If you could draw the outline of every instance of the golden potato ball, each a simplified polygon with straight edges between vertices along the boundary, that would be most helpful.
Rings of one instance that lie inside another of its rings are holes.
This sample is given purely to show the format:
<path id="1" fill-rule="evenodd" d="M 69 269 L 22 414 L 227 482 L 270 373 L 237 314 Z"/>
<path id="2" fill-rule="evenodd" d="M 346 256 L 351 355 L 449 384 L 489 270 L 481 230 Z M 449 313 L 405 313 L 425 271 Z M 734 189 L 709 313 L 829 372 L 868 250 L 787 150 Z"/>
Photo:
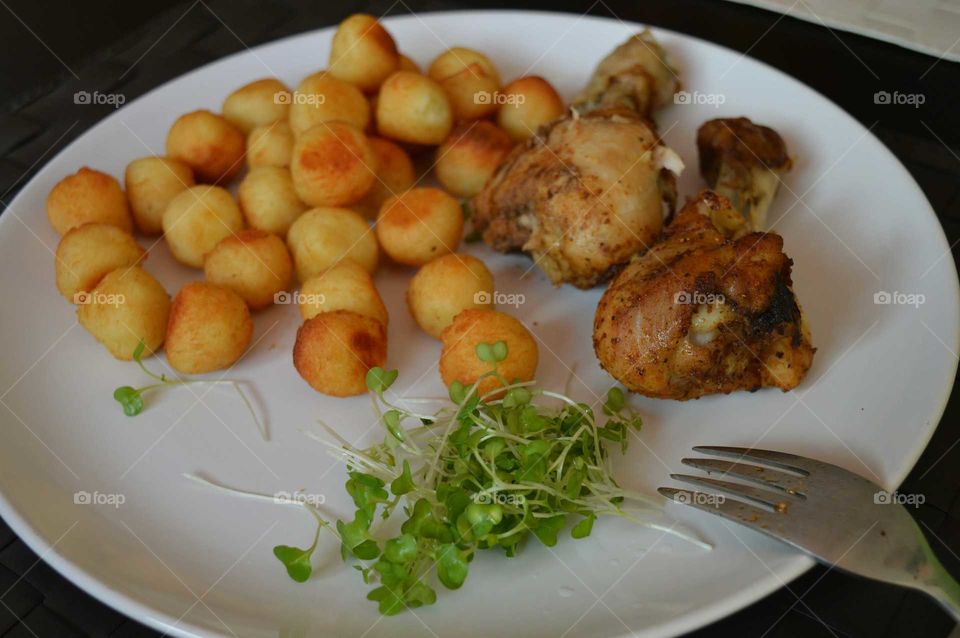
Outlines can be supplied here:
<path id="1" fill-rule="evenodd" d="M 497 107 L 496 98 L 500 85 L 500 77 L 492 62 L 480 52 L 462 47 L 454 47 L 444 52 L 430 64 L 428 75 L 442 86 L 450 101 L 456 120 L 471 120 L 485 117 L 494 113 Z"/>
<path id="2" fill-rule="evenodd" d="M 376 179 L 373 185 L 364 197 L 354 207 L 368 217 L 375 218 L 384 202 L 390 197 L 403 192 L 412 187 L 417 179 L 412 161 L 406 151 L 396 144 L 386 139 L 373 137 L 368 140 L 377 158 L 377 168 Z"/>
<path id="3" fill-rule="evenodd" d="M 301 200 L 312 206 L 342 206 L 357 202 L 369 191 L 375 181 L 376 157 L 365 135 L 358 128 L 343 122 L 331 122 L 312 127 L 297 137 L 291 162 L 291 173 L 296 191 Z"/>
<path id="4" fill-rule="evenodd" d="M 250 83 L 236 90 L 225 99 L 222 109 L 223 116 L 246 135 L 256 128 L 286 119 L 291 106 L 291 94 L 285 84 L 276 78 L 265 78 Z"/>
<path id="5" fill-rule="evenodd" d="M 513 81 L 504 87 L 500 95 L 500 104 L 497 116 L 498 124 L 515 140 L 522 141 L 532 137 L 539 127 L 564 115 L 565 109 L 562 99 L 550 83 L 538 76 L 526 76 Z"/>
<path id="6" fill-rule="evenodd" d="M 376 225 L 377 236 L 385 252 L 396 262 L 407 265 L 420 266 L 438 257 L 455 251 L 459 245 L 464 225 L 463 214 L 458 201 L 440 189 L 423 187 L 412 189 L 387 200 L 381 209 Z"/>
<path id="7" fill-rule="evenodd" d="M 205 278 L 208 282 L 228 288 L 243 298 L 251 310 L 257 310 L 273 304 L 278 294 L 288 289 L 292 281 L 293 263 L 286 245 L 278 236 L 261 230 L 249 229 L 224 238 L 206 257 L 204 265 Z"/>
<path id="8" fill-rule="evenodd" d="M 376 237 L 366 220 L 359 214 L 349 209 L 328 207 L 309 210 L 299 217 L 290 228 L 287 235 L 287 243 L 293 258 L 298 281 L 304 282 L 343 261 L 351 260 L 371 274 L 375 272 L 379 258 L 379 249 Z"/>
<path id="9" fill-rule="evenodd" d="M 320 274 L 310 278 L 302 284 L 298 298 L 299 310 L 306 321 L 323 312 L 346 310 L 375 319 L 384 325 L 388 325 L 388 312 L 370 274 L 354 262 L 346 261 L 334 266 Z"/>
<path id="10" fill-rule="evenodd" d="M 403 54 L 399 54 L 399 60 L 397 70 L 409 71 L 417 73 L 421 73 L 421 69 L 417 63 L 409 57 Z"/>
<path id="11" fill-rule="evenodd" d="M 192 168 L 198 181 L 208 183 L 215 183 L 229 180 L 241 170 L 246 140 L 242 131 L 224 118 L 207 110 L 198 110 L 181 116 L 174 122 L 168 133 L 166 141 L 166 152 L 168 156 L 182 161 Z"/>
<path id="12" fill-rule="evenodd" d="M 376 123 L 379 134 L 403 142 L 425 145 L 435 145 L 441 143 L 448 135 L 453 125 L 453 112 L 448 98 L 442 87 L 435 81 L 425 76 L 409 71 L 398 71 L 389 77 L 382 85 L 376 101 Z"/>
<path id="13" fill-rule="evenodd" d="M 301 376 L 312 388 L 323 394 L 341 397 L 363 394 L 367 391 L 366 375 L 370 368 L 386 365 L 387 341 L 385 328 L 379 321 L 347 310 L 321 313 L 305 322 L 298 331 L 293 352 L 294 365 Z"/>
<path id="14" fill-rule="evenodd" d="M 538 362 L 538 348 L 534 337 L 520 321 L 505 313 L 487 309 L 467 309 L 458 314 L 451 325 L 444 330 L 441 336 L 443 344 L 439 367 L 442 380 L 448 387 L 456 380 L 468 387 L 493 368 L 491 363 L 480 360 L 476 352 L 477 345 L 481 343 L 494 344 L 501 340 L 507 344 L 508 352 L 506 359 L 497 363 L 498 372 L 509 382 L 534 380 Z M 478 385 L 478 395 L 482 396 L 503 385 L 498 379 L 489 376 Z"/>
<path id="15" fill-rule="evenodd" d="M 177 159 L 155 156 L 134 159 L 127 167 L 125 173 L 125 186 L 134 222 L 139 231 L 147 235 L 159 235 L 162 231 L 162 216 L 167 206 L 174 196 L 195 184 L 192 168 Z"/>
<path id="16" fill-rule="evenodd" d="M 230 367 L 241 358 L 251 342 L 253 331 L 253 322 L 247 305 L 241 297 L 227 288 L 206 282 L 191 282 L 184 286 L 175 297 L 171 306 L 169 321 L 167 325 L 165 350 L 169 364 L 178 372 L 186 374 L 199 374 Z"/>
<path id="17" fill-rule="evenodd" d="M 83 167 L 77 173 L 65 177 L 52 188 L 46 200 L 46 208 L 49 222 L 61 236 L 72 228 L 88 223 L 103 223 L 113 225 L 128 232 L 133 232 L 133 224 L 126 196 L 115 178 L 97 170 Z"/>
<path id="18" fill-rule="evenodd" d="M 87 296 L 84 303 L 78 306 L 77 313 L 79 323 L 110 351 L 116 359 L 131 360 L 140 340 L 144 342 L 144 356 L 154 353 L 163 345 L 171 306 L 170 298 L 163 286 L 152 276 L 139 266 L 124 266 L 109 272 Z"/>
<path id="19" fill-rule="evenodd" d="M 472 197 L 479 192 L 513 148 L 515 143 L 505 131 L 488 120 L 459 124 L 444 143 L 438 147 L 436 153 L 435 168 L 437 179 L 446 190 L 459 197 Z"/>
<path id="20" fill-rule="evenodd" d="M 229 192 L 219 186 L 199 185 L 185 190 L 173 198 L 164 213 L 162 220 L 164 236 L 174 258 L 181 263 L 196 268 L 202 268 L 205 256 L 224 238 L 240 231 L 244 226 L 243 216 L 239 207 Z"/>
<path id="21" fill-rule="evenodd" d="M 354 85 L 337 78 L 326 72 L 320 72 L 311 75 L 304 79 L 294 93 L 289 118 L 289 122 L 294 134 L 298 135 L 313 127 L 326 122 L 339 121 L 351 124 L 362 130 L 366 129 L 370 121 L 370 105 L 365 95 Z"/>
<path id="22" fill-rule="evenodd" d="M 329 73 L 335 77 L 355 85 L 367 92 L 375 91 L 391 73 L 397 69 L 400 59 L 395 41 L 375 17 L 364 14 L 354 14 L 342 21 L 334 35 L 332 42 L 329 65 Z"/>
<path id="23" fill-rule="evenodd" d="M 474 308 L 492 308 L 494 289 L 494 277 L 481 260 L 470 255 L 454 253 L 440 257 L 424 265 L 411 280 L 407 293 L 407 303 L 416 322 L 427 334 L 439 339 L 442 333 L 453 321 L 454 317 L 464 310 Z"/>
<path id="24" fill-rule="evenodd" d="M 79 293 L 91 291 L 106 274 L 116 269 L 135 265 L 145 258 L 146 253 L 129 233 L 109 224 L 90 223 L 70 230 L 61 239 L 56 250 L 55 263 L 56 285 L 61 294 L 69 301 L 76 303 L 82 300 Z"/>
<path id="25" fill-rule="evenodd" d="M 297 196 L 289 169 L 277 166 L 261 166 L 250 171 L 240 184 L 238 191 L 238 200 L 247 223 L 250 227 L 285 237 L 291 225 L 308 208 Z"/>
<path id="26" fill-rule="evenodd" d="M 246 153 L 247 164 L 250 169 L 262 166 L 272 166 L 289 167 L 294 143 L 294 135 L 288 122 L 282 121 L 268 125 L 255 128 L 249 134 L 247 138 Z"/>

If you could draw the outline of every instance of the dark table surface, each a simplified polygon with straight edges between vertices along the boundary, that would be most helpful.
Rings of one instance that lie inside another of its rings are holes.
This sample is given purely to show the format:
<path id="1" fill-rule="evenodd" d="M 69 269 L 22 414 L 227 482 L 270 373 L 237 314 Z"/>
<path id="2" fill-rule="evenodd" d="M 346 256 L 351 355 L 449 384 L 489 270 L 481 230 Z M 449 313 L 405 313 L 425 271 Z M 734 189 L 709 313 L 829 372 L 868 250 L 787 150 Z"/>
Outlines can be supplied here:
<path id="1" fill-rule="evenodd" d="M 0 6 L 0 206 L 4 206 L 45 161 L 112 110 L 110 106 L 75 108 L 73 94 L 80 90 L 122 93 L 128 101 L 170 79 L 214 59 L 291 34 L 336 24 L 346 15 L 360 11 L 377 15 L 471 8 L 501 8 L 498 2 L 331 2 L 296 0 L 109 1 L 105 2 L 2 0 Z M 820 91 L 870 128 L 908 168 L 936 210 L 956 256 L 960 227 L 960 65 L 782 15 L 715 0 L 601 0 L 579 3 L 556 0 L 515 5 L 520 8 L 586 13 L 661 26 L 723 44 L 779 68 Z M 817 567 L 789 585 L 739 613 L 693 634 L 697 636 L 882 636 L 888 638 L 947 635 L 953 626 L 945 614 L 924 596 Z M 0 637 L 155 636 L 154 632 L 97 602 L 55 573 L 0 521 Z M 938 430 L 900 491 L 925 495 L 925 503 L 914 511 L 950 572 L 960 577 L 960 411 L 955 390 Z M 873 95 L 879 91 L 924 94 L 925 102 L 921 107 L 876 105 Z"/>

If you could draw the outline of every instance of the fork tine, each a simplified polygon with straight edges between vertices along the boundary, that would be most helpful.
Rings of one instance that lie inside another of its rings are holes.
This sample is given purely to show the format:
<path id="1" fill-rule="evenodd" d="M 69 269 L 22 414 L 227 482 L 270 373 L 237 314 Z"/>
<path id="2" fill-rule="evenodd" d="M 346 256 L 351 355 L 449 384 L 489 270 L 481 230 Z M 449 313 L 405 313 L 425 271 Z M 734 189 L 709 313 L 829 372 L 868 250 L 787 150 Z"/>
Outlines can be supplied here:
<path id="1" fill-rule="evenodd" d="M 690 506 L 701 511 L 714 514 L 764 533 L 769 535 L 771 529 L 778 526 L 777 514 L 758 508 L 737 500 L 711 501 L 708 494 L 689 490 L 665 487 L 660 487 L 657 492 L 675 502 Z"/>
<path id="2" fill-rule="evenodd" d="M 803 476 L 808 476 L 810 472 L 816 469 L 817 463 L 803 457 L 791 454 L 767 450 L 749 448 L 722 446 L 694 446 L 693 450 L 700 453 L 734 459 L 738 461 L 745 460 L 763 463 L 782 469 L 794 472 Z"/>
<path id="3" fill-rule="evenodd" d="M 682 474 L 671 474 L 670 477 L 678 481 L 717 491 L 735 498 L 743 499 L 754 505 L 772 511 L 785 512 L 789 504 L 781 496 L 774 492 L 742 484 L 690 475 Z"/>
<path id="4" fill-rule="evenodd" d="M 692 458 L 684 458 L 680 460 L 685 465 L 711 473 L 719 473 L 721 477 L 730 476 L 742 479 L 760 485 L 780 490 L 789 494 L 806 498 L 806 487 L 803 480 L 794 476 L 764 467 L 724 460 Z"/>

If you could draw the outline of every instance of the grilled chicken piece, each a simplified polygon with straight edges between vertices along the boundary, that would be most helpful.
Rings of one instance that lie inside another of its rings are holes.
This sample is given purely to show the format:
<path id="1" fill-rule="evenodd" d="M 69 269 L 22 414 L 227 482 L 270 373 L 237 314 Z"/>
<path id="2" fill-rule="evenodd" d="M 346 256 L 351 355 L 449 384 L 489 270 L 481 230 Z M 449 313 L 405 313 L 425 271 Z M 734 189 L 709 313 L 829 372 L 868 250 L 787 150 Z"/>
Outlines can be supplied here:
<path id="1" fill-rule="evenodd" d="M 785 143 L 779 134 L 771 128 L 754 124 L 747 117 L 734 118 L 721 118 L 708 121 L 701 126 L 697 135 L 700 171 L 710 188 L 730 200 L 746 221 L 745 231 L 762 231 L 766 229 L 766 219 L 767 211 L 775 196 L 783 174 L 791 168 L 791 163 Z"/>
<path id="2" fill-rule="evenodd" d="M 654 109 L 668 103 L 680 86 L 677 72 L 669 63 L 668 56 L 648 29 L 630 38 L 605 57 L 596 68 L 587 86 L 574 100 L 573 107 L 583 113 L 594 109 L 614 107 L 627 108 L 647 117 L 651 116 Z"/>
<path id="3" fill-rule="evenodd" d="M 662 228 L 663 201 L 672 209 L 675 198 L 675 177 L 682 169 L 682 160 L 662 143 L 645 120 L 629 109 L 595 110 L 582 116 L 575 113 L 542 127 L 526 144 L 514 150 L 472 202 L 473 222 L 487 244 L 501 252 L 520 250 L 528 253 L 555 284 L 567 282 L 586 289 L 607 280 L 634 255 L 653 245 Z"/>
<path id="4" fill-rule="evenodd" d="M 634 259 L 613 281 L 599 303 L 594 322 L 594 349 L 602 366 L 628 389 L 650 397 L 684 400 L 712 394 L 774 386 L 786 391 L 797 386 L 808 371 L 815 351 L 802 312 L 791 287 L 791 260 L 782 251 L 782 237 L 772 233 L 750 233 L 731 240 L 739 226 L 718 228 L 713 220 L 723 222 L 736 217 L 727 198 L 706 190 L 685 205 L 665 231 L 664 238 L 647 253 Z"/>

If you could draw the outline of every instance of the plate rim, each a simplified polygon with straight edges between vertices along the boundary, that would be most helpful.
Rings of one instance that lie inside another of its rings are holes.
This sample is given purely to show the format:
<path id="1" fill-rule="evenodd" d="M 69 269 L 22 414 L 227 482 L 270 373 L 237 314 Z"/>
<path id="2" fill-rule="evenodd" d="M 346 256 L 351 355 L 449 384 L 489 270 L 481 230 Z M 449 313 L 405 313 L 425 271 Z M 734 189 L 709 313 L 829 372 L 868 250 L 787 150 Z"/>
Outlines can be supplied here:
<path id="1" fill-rule="evenodd" d="M 57 551 L 56 545 L 40 535 L 34 527 L 8 500 L 0 488 L 0 515 L 15 534 L 44 562 L 69 581 L 105 605 L 125 616 L 156 630 L 184 638 L 204 637 L 219 638 L 227 636 L 160 612 L 123 591 L 106 584 Z M 378 17 L 388 25 L 391 21 L 418 20 L 422 17 L 469 16 L 493 18 L 514 16 L 564 18 L 576 21 L 619 22 L 626 27 L 644 29 L 687 40 L 748 59 L 787 80 L 801 85 L 833 106 L 846 118 L 876 142 L 890 155 L 901 174 L 926 204 L 924 214 L 932 217 L 939 231 L 938 238 L 952 268 L 952 292 L 954 299 L 960 301 L 960 276 L 946 234 L 933 206 L 909 171 L 888 146 L 869 129 L 828 96 L 792 75 L 748 54 L 701 37 L 654 25 L 623 20 L 616 16 L 601 16 L 575 12 L 505 9 L 421 11 Z M 636 631 L 632 635 L 662 634 L 676 635 L 712 624 L 741 610 L 787 585 L 814 566 L 817 561 L 798 551 L 782 565 L 734 594 L 672 619 L 654 628 Z M 219 64 L 295 39 L 314 37 L 322 32 L 335 29 L 337 24 L 288 35 L 218 58 L 165 81 L 93 124 L 47 160 L 26 183 L 22 184 L 6 209 L 13 209 L 25 191 L 46 172 L 52 161 L 106 125 L 112 116 L 141 101 L 149 99 L 169 85 L 202 73 Z M 940 425 L 948 402 L 954 390 L 954 383 L 947 383 L 934 413 L 937 423 L 914 449 L 903 469 L 891 482 L 891 488 L 898 488 L 916 465 Z M 950 378 L 955 379 L 960 361 L 954 357 Z M 953 333 L 953 346 L 960 344 L 960 324 Z M 0 215 L 0 228 L 9 223 L 9 215 Z M 625 638 L 632 634 L 621 634 L 614 638 Z"/>

